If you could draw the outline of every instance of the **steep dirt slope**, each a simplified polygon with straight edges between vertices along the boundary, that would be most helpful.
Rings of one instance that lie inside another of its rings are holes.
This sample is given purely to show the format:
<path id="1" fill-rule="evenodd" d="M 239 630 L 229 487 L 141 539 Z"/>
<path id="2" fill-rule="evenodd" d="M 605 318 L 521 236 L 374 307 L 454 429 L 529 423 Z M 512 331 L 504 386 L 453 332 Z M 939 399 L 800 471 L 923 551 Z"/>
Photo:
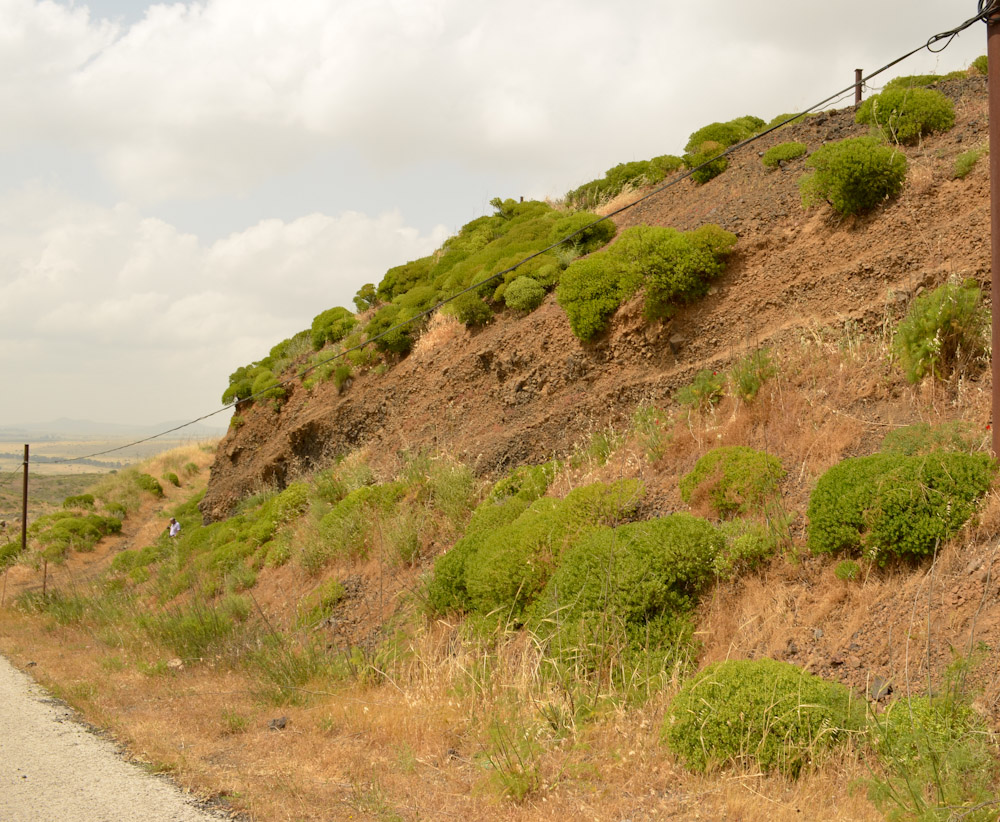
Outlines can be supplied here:
<path id="1" fill-rule="evenodd" d="M 311 394 L 296 386 L 278 411 L 264 402 L 242 412 L 246 424 L 231 430 L 220 446 L 203 507 L 207 519 L 225 517 L 239 499 L 267 484 L 281 486 L 300 473 L 320 467 L 339 454 L 365 446 L 372 461 L 390 464 L 399 451 L 424 447 L 446 448 L 486 474 L 565 451 L 592 431 L 620 421 L 642 400 L 662 401 L 701 368 L 719 366 L 759 343 L 777 346 L 823 327 L 876 327 L 900 315 L 915 292 L 955 276 L 989 280 L 988 169 L 983 161 L 963 180 L 951 180 L 955 156 L 987 141 L 985 78 L 970 78 L 941 85 L 956 102 L 958 125 L 951 131 L 905 149 L 910 166 L 904 195 L 870 217 L 839 219 L 825 206 L 805 211 L 796 184 L 805 169 L 802 159 L 774 172 L 761 166 L 759 154 L 779 141 L 800 140 L 813 151 L 825 142 L 865 133 L 867 128 L 853 124 L 853 109 L 826 113 L 780 130 L 732 157 L 728 171 L 702 187 L 685 181 L 615 218 L 620 227 L 643 223 L 687 229 L 712 221 L 739 235 L 737 250 L 711 294 L 665 324 L 645 325 L 638 300 L 620 310 L 609 331 L 588 345 L 577 341 L 553 296 L 526 318 L 509 313 L 475 334 L 444 325 L 426 335 L 414 352 L 383 375 L 362 374 L 340 396 L 331 382 L 316 387 Z"/>

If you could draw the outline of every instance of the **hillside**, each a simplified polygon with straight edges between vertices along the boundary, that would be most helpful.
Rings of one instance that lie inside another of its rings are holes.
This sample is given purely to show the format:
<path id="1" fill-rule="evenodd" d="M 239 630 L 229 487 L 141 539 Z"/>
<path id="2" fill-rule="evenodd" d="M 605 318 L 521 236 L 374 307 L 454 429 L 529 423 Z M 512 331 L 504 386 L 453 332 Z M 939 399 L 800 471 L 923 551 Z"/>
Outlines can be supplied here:
<path id="1" fill-rule="evenodd" d="M 777 143 L 799 141 L 810 151 L 867 132 L 846 108 L 789 125 L 730 158 L 728 170 L 701 186 L 685 181 L 614 217 L 619 235 L 640 224 L 690 231 L 712 222 L 737 236 L 724 270 L 666 321 L 648 319 L 642 293 L 632 293 L 589 342 L 581 342 L 553 292 L 527 314 L 494 303 L 488 323 L 468 326 L 445 311 L 431 318 L 409 352 L 359 356 L 349 377 L 301 381 L 296 372 L 339 349 L 304 332 L 272 376 L 289 379 L 284 395 L 240 399 L 232 426 L 216 448 L 191 446 L 122 472 L 32 526 L 29 556 L 1 549 L 0 649 L 149 765 L 245 819 L 501 820 L 818 819 L 996 819 L 1000 749 L 1000 589 L 996 581 L 1000 501 L 989 449 L 990 377 L 978 356 L 964 372 L 909 382 L 892 343 L 913 304 L 947 283 L 974 280 L 989 295 L 989 179 L 985 160 L 958 179 L 955 158 L 987 141 L 985 79 L 971 76 L 937 84 L 955 103 L 956 125 L 903 148 L 910 165 L 902 194 L 863 216 L 839 217 L 826 205 L 803 209 L 798 188 L 804 157 L 765 169 L 760 156 Z M 600 208 L 607 214 L 645 192 L 628 191 Z M 380 307 L 370 305 L 356 328 L 371 327 Z M 175 539 L 163 533 L 169 516 L 183 526 Z M 873 481 L 863 472 L 873 465 L 893 466 Z M 719 454 L 747 460 L 731 473 Z M 752 679 L 761 670 L 780 670 L 784 679 Z"/>
<path id="2" fill-rule="evenodd" d="M 963 180 L 951 180 L 956 155 L 987 141 L 985 77 L 942 84 L 957 103 L 958 126 L 906 150 L 910 165 L 907 189 L 899 199 L 868 217 L 839 219 L 827 209 L 803 210 L 796 183 L 804 169 L 801 159 L 778 171 L 763 168 L 759 154 L 779 141 L 800 140 L 812 150 L 827 142 L 867 133 L 867 126 L 856 125 L 852 108 L 831 112 L 782 129 L 733 157 L 729 170 L 702 187 L 687 180 L 615 219 L 623 227 L 640 223 L 690 229 L 711 220 L 739 237 L 734 257 L 708 297 L 684 309 L 666 324 L 643 324 L 638 300 L 615 315 L 610 331 L 587 345 L 576 339 L 553 296 L 527 317 L 504 315 L 473 333 L 453 323 L 424 335 L 415 351 L 384 374 L 359 374 L 343 394 L 329 381 L 308 392 L 293 384 L 287 401 L 277 411 L 262 402 L 241 415 L 246 424 L 230 430 L 221 445 L 203 508 L 208 518 L 224 517 L 247 491 L 272 483 L 283 484 L 361 446 L 376 460 L 404 449 L 443 448 L 475 466 L 476 473 L 495 476 L 504 469 L 564 453 L 595 431 L 622 423 L 640 401 L 664 402 L 700 368 L 720 367 L 757 345 L 781 348 L 821 329 L 872 331 L 901 316 L 913 294 L 955 276 L 987 282 L 989 267 L 988 175 L 985 161 Z M 900 417 L 886 422 L 908 422 L 907 412 L 900 408 Z"/>

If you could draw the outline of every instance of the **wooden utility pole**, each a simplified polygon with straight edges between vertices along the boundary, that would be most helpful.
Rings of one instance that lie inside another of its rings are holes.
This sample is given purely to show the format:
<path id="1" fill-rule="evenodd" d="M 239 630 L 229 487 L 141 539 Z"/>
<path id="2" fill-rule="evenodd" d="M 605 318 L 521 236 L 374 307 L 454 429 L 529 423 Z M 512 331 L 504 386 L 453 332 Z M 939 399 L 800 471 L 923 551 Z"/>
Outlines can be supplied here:
<path id="1" fill-rule="evenodd" d="M 995 457 L 1000 455 L 1000 360 L 1000 6 L 996 6 L 987 19 L 987 32 L 989 140 L 990 158 L 991 251 L 992 353 L 991 358 L 992 404 L 991 412 L 992 450 Z"/>
<path id="2" fill-rule="evenodd" d="M 29 445 L 25 443 L 24 448 L 23 475 L 22 502 L 21 535 L 21 549 L 22 553 L 27 549 L 27 521 L 28 499 L 29 451 Z"/>

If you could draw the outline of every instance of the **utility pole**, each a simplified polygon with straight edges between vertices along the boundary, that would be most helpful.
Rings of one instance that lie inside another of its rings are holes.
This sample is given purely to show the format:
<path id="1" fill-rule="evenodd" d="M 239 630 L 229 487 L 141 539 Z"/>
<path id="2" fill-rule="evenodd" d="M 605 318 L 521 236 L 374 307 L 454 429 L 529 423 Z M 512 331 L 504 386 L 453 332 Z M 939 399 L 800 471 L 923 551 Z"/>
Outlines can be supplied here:
<path id="1" fill-rule="evenodd" d="M 27 520 L 28 498 L 29 449 L 29 445 L 25 443 L 24 448 L 23 475 L 22 503 L 21 538 L 21 549 L 22 553 L 26 551 L 27 545 Z"/>
<path id="2" fill-rule="evenodd" d="M 859 68 L 855 70 L 855 101 L 854 105 L 856 110 L 861 105 L 862 99 L 862 88 L 863 70 Z"/>
<path id="3" fill-rule="evenodd" d="M 991 415 L 992 450 L 995 457 L 1000 455 L 1000 379 L 1000 6 L 995 6 L 987 19 L 988 96 L 990 169 L 991 233 L 991 333 L 992 352 L 991 359 L 992 399 Z"/>

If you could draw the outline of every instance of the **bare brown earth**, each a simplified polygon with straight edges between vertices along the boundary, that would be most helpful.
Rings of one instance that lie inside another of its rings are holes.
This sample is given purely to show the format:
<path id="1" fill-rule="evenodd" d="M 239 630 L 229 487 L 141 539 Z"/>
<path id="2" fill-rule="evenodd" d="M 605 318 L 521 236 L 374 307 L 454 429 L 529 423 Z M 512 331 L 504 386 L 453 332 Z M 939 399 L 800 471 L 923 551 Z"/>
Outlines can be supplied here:
<path id="1" fill-rule="evenodd" d="M 969 78 L 942 86 L 957 102 L 959 125 L 905 150 L 911 167 L 903 197 L 869 217 L 838 219 L 828 208 L 802 209 L 796 183 L 804 169 L 802 159 L 776 171 L 764 169 L 758 155 L 775 143 L 798 139 L 813 151 L 825 142 L 866 133 L 866 127 L 854 124 L 851 108 L 823 114 L 771 134 L 754 147 L 735 154 L 726 173 L 702 187 L 685 180 L 615 218 L 620 227 L 643 223 L 687 229 L 712 221 L 739 235 L 738 249 L 710 295 L 663 324 L 645 325 L 637 302 L 620 311 L 609 331 L 588 345 L 576 339 L 553 296 L 527 318 L 507 314 L 477 333 L 451 331 L 451 338 L 422 346 L 383 375 L 358 375 L 343 396 L 328 382 L 310 392 L 292 385 L 288 401 L 277 410 L 264 402 L 241 412 L 246 424 L 231 430 L 221 445 L 202 508 L 208 520 L 224 517 L 241 497 L 325 465 L 334 457 L 364 446 L 371 460 L 389 465 L 400 451 L 443 447 L 487 475 L 566 451 L 591 432 L 622 421 L 642 399 L 662 403 L 698 369 L 723 365 L 753 346 L 764 344 L 779 348 L 818 328 L 874 328 L 898 316 L 916 291 L 954 276 L 989 280 L 988 172 L 983 161 L 963 180 L 951 180 L 954 159 L 960 152 L 986 144 L 988 127 L 984 78 Z"/>

